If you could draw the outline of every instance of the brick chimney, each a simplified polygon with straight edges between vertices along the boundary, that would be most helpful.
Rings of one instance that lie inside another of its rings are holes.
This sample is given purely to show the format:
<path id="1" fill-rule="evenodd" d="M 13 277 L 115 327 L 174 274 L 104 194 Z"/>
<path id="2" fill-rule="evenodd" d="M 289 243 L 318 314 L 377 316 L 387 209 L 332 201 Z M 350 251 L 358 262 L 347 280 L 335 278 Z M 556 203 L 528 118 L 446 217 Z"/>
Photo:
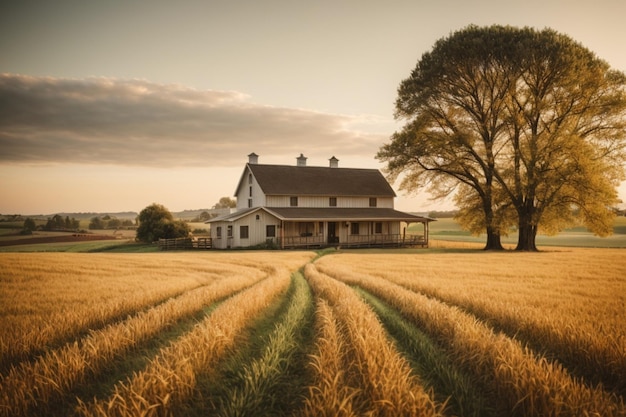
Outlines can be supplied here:
<path id="1" fill-rule="evenodd" d="M 248 163 L 251 164 L 258 164 L 258 159 L 259 155 L 258 155 L 253 152 L 254 153 L 252 153 L 248 155 L 249 161 Z"/>
<path id="2" fill-rule="evenodd" d="M 329 167 L 332 168 L 338 168 L 338 164 L 339 160 L 334 156 L 332 156 L 329 160 Z"/>
<path id="3" fill-rule="evenodd" d="M 299 157 L 297 159 L 297 166 L 306 166 L 306 163 L 307 157 L 306 157 L 301 153 Z"/>

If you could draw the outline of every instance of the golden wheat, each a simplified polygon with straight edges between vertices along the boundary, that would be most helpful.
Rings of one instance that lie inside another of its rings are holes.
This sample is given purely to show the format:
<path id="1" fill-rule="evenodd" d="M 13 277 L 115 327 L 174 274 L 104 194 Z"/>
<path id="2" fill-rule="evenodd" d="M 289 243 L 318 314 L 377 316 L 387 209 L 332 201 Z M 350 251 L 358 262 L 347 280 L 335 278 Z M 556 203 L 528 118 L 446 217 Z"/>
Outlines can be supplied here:
<path id="1" fill-rule="evenodd" d="M 276 253 L 269 257 L 267 253 L 190 253 L 143 254 L 24 253 L 0 253 L 0 319 L 3 324 L 0 328 L 0 369 L 34 354 L 39 353 L 95 327 L 100 327 L 113 320 L 181 294 L 186 291 L 217 281 L 251 275 L 259 278 L 267 274 L 267 270 L 275 263 L 294 270 L 311 258 L 311 252 Z"/>
<path id="2" fill-rule="evenodd" d="M 29 407 L 35 403 L 47 403 L 53 395 L 62 395 L 68 392 L 85 377 L 87 373 L 96 374 L 111 360 L 159 332 L 179 319 L 200 310 L 207 305 L 254 283 L 256 276 L 228 281 L 220 281 L 213 285 L 196 289 L 123 321 L 93 332 L 83 339 L 80 344 L 74 343 L 49 352 L 33 362 L 25 362 L 11 369 L 7 375 L 1 379 L 3 389 L 0 398 L 0 403 L 16 415 L 27 415 Z"/>
<path id="3" fill-rule="evenodd" d="M 430 416 L 439 414 L 433 401 L 412 374 L 409 365 L 388 339 L 384 330 L 371 309 L 347 286 L 319 272 L 313 264 L 306 264 L 305 275 L 315 293 L 327 301 L 345 328 L 349 354 L 353 361 L 349 366 L 348 380 L 363 389 L 355 394 L 354 405 L 365 408 L 359 411 L 369 415 L 383 416 L 414 415 Z"/>
<path id="4" fill-rule="evenodd" d="M 560 365 L 543 359 L 537 359 L 534 353 L 522 347 L 518 341 L 496 333 L 467 313 L 379 278 L 355 271 L 330 267 L 332 262 L 328 262 L 320 269 L 347 283 L 360 286 L 382 298 L 395 307 L 444 345 L 459 364 L 481 378 L 484 384 L 491 387 L 500 412 L 519 416 L 554 415 L 572 416 L 585 415 L 626 416 L 626 409 L 623 403 L 600 388 L 589 388 L 569 375 Z"/>
<path id="5" fill-rule="evenodd" d="M 235 343 L 235 339 L 245 325 L 264 309 L 281 292 L 286 290 L 290 280 L 289 271 L 285 269 L 230 298 L 219 306 L 213 313 L 182 338 L 162 351 L 148 366 L 145 370 L 136 374 L 127 382 L 117 384 L 115 392 L 109 399 L 97 400 L 90 404 L 84 404 L 78 409 L 83 416 L 163 416 L 172 415 L 171 407 L 178 405 L 193 395 L 197 373 L 210 373 L 215 365 Z"/>
<path id="6" fill-rule="evenodd" d="M 319 299 L 317 303 L 316 316 L 316 342 L 315 353 L 311 355 L 309 366 L 314 377 L 315 384 L 309 387 L 309 394 L 305 400 L 304 408 L 295 415 L 305 417 L 347 417 L 358 416 L 355 400 L 361 389 L 350 385 L 345 371 L 349 366 L 350 361 L 346 354 L 348 350 L 346 340 L 338 322 L 331 308 L 324 299 Z"/>
<path id="7" fill-rule="evenodd" d="M 111 360 L 151 337 L 180 318 L 193 314 L 212 302 L 238 291 L 275 272 L 276 268 L 286 270 L 297 267 L 311 257 L 312 253 L 299 253 L 288 256 L 270 257 L 266 255 L 248 256 L 246 261 L 240 262 L 242 255 L 236 256 L 210 257 L 200 256 L 198 260 L 182 255 L 175 264 L 176 268 L 187 263 L 188 271 L 179 275 L 195 276 L 194 281 L 203 285 L 126 319 L 90 333 L 81 340 L 55 350 L 51 350 L 32 362 L 14 363 L 8 373 L 0 378 L 0 415 L 28 415 L 34 405 L 38 405 L 40 410 L 45 410 L 45 405 L 51 398 L 64 396 L 88 375 L 97 375 Z M 135 271 L 145 273 L 134 278 L 148 288 L 151 281 L 149 271 L 155 271 L 156 276 L 163 272 L 168 280 L 175 283 L 177 279 L 172 279 L 174 264 L 165 269 L 150 256 L 140 255 L 131 261 L 140 267 Z M 70 296 L 57 295 L 55 286 L 50 287 L 50 298 L 70 300 L 84 298 L 84 288 L 74 291 L 70 285 L 66 292 Z M 75 271 L 82 268 L 81 264 L 73 257 L 58 260 L 60 269 Z M 111 280 L 107 283 L 113 287 L 117 285 L 126 292 L 126 282 Z M 100 288 L 96 283 L 91 293 L 91 298 L 97 300 Z M 105 270 L 105 274 L 120 268 L 120 264 Z M 75 277 L 81 279 L 78 275 L 68 275 L 66 279 Z M 87 312 L 79 309 L 73 315 Z M 186 280 L 182 280 L 180 285 L 185 288 Z M 20 275 L 14 271 L 6 276 Z M 90 280 L 89 276 L 81 278 L 86 282 Z M 68 264 L 74 258 L 75 265 Z M 107 294 L 108 289 L 101 292 Z"/>
<path id="8" fill-rule="evenodd" d="M 626 325 L 626 253 L 622 250 L 567 249 L 545 253 L 485 253 L 478 256 L 474 254 L 430 254 L 426 256 L 386 255 L 356 255 L 348 254 L 320 259 L 320 267 L 351 270 L 357 265 L 360 270 L 465 309 L 510 333 L 573 364 L 595 382 L 600 381 L 626 394 Z"/>

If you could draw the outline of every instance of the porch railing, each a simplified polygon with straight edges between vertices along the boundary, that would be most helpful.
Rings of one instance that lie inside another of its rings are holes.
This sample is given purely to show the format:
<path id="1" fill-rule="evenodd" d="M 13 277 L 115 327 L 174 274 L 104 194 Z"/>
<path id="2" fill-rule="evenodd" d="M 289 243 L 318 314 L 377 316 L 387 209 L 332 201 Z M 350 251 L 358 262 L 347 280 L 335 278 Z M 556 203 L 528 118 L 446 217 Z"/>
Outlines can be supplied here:
<path id="1" fill-rule="evenodd" d="M 179 250 L 202 249 L 212 249 L 212 238 L 176 238 L 174 239 L 158 239 L 158 246 L 160 250 Z"/>
<path id="2" fill-rule="evenodd" d="M 428 243 L 423 235 L 382 234 L 374 235 L 352 235 L 348 236 L 347 240 L 344 239 L 337 242 L 329 243 L 327 236 L 295 236 L 283 238 L 283 248 L 321 247 L 330 246 L 353 247 L 396 247 L 427 246 Z"/>

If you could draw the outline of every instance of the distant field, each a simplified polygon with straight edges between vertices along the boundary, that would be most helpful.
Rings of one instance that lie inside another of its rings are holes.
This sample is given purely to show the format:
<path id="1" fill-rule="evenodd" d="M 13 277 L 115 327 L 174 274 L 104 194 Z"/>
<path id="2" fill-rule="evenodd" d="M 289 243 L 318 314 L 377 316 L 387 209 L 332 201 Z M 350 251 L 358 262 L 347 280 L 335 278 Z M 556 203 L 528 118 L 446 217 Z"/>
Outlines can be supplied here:
<path id="1" fill-rule="evenodd" d="M 547 246 L 586 247 L 611 248 L 626 248 L 626 217 L 616 217 L 613 235 L 605 238 L 595 236 L 583 227 L 566 230 L 554 236 L 537 235 L 537 247 Z M 453 219 L 445 218 L 430 223 L 430 238 L 435 240 L 452 241 L 475 243 L 485 243 L 485 236 L 472 236 L 469 232 L 463 231 L 459 225 Z M 513 233 L 508 236 L 502 238 L 502 243 L 513 245 L 517 243 L 517 234 Z M 414 225 L 408 230 L 421 230 L 421 226 Z"/>
<path id="2" fill-rule="evenodd" d="M 622 249 L 554 248 L 539 253 L 485 252 L 480 250 L 439 248 L 430 250 L 274 251 L 118 253 L 0 253 L 0 416 L 139 416 L 201 415 L 346 416 L 354 415 L 487 416 L 591 415 L 626 416 L 626 378 L 626 258 Z"/>

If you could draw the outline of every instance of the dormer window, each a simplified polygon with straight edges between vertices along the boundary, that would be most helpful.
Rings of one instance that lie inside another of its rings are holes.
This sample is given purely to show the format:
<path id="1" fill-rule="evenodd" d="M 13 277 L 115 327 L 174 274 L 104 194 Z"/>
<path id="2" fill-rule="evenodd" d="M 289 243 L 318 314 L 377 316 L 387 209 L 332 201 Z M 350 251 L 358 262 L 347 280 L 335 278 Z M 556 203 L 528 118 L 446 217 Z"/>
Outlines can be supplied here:
<path id="1" fill-rule="evenodd" d="M 373 197 L 374 198 L 369 198 L 369 207 L 377 207 L 377 198 Z"/>

